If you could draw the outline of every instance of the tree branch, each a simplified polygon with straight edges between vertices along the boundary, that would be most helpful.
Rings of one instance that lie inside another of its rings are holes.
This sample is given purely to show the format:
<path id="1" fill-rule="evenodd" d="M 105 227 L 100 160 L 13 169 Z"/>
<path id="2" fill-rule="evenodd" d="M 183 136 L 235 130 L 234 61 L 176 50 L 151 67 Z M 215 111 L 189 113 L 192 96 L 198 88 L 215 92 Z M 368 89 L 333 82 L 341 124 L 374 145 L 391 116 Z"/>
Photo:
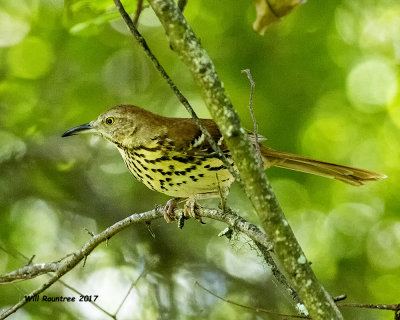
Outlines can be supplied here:
<path id="1" fill-rule="evenodd" d="M 99 244 L 109 239 L 117 233 L 135 223 L 150 221 L 163 216 L 162 213 L 155 210 L 150 211 L 138 214 L 134 214 L 114 224 L 99 234 L 92 237 L 90 241 L 85 244 L 81 249 L 74 252 L 69 259 L 62 263 L 60 263 L 57 269 L 52 277 L 40 287 L 31 292 L 28 296 L 33 296 L 38 295 L 48 288 L 76 266 L 80 262 L 86 258 Z M 0 320 L 4 319 L 16 311 L 28 302 L 27 299 L 23 298 L 17 304 L 0 314 Z"/>
<path id="2" fill-rule="evenodd" d="M 86 259 L 95 248 L 103 242 L 107 241 L 115 235 L 133 224 L 144 223 L 163 217 L 163 211 L 155 209 L 147 212 L 132 215 L 116 223 L 97 235 L 93 235 L 90 240 L 80 249 L 67 256 L 69 258 L 61 258 L 58 262 L 28 265 L 4 275 L 0 276 L 0 284 L 20 280 L 20 281 L 30 279 L 50 272 L 54 272 L 50 279 L 41 286 L 26 296 L 33 296 L 38 295 L 43 292 L 67 273 L 79 264 L 81 261 Z M 249 223 L 244 219 L 231 212 L 227 213 L 220 210 L 201 208 L 199 214 L 205 217 L 224 222 L 232 228 L 241 232 L 260 245 L 267 251 L 271 250 L 271 245 L 266 236 L 259 228 Z M 0 320 L 4 319 L 16 311 L 28 302 L 25 297 L 12 307 L 3 311 L 0 315 Z M 272 268 L 276 268 L 273 261 L 268 263 Z M 181 214 L 183 210 L 176 210 L 177 215 Z"/>
<path id="3" fill-rule="evenodd" d="M 188 67 L 201 90 L 211 115 L 217 123 L 224 138 L 229 148 L 236 166 L 239 170 L 241 178 L 241 183 L 259 216 L 263 226 L 274 245 L 274 249 L 292 283 L 313 319 L 339 319 L 343 318 L 334 302 L 316 278 L 282 211 L 269 183 L 266 178 L 263 170 L 257 164 L 254 149 L 245 130 L 241 126 L 239 118 L 226 94 L 222 84 L 208 55 L 201 45 L 199 40 L 189 25 L 173 0 L 148 0 L 151 6 L 160 20 L 170 41 L 171 48 L 175 51 Z"/>

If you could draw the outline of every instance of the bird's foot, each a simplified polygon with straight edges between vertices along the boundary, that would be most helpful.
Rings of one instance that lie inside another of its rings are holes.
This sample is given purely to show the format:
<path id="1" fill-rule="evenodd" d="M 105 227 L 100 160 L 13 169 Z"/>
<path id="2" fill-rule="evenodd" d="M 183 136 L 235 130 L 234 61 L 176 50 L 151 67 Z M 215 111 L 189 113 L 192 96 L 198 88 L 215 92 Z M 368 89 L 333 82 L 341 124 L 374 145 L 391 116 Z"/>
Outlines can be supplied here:
<path id="1" fill-rule="evenodd" d="M 188 197 L 184 205 L 183 216 L 179 219 L 181 225 L 185 219 L 193 218 L 199 221 L 203 224 L 205 224 L 198 213 L 201 207 L 197 202 L 197 197 Z M 171 223 L 178 219 L 177 218 L 174 212 L 177 207 L 178 203 L 184 199 L 182 198 L 171 198 L 166 204 L 163 210 L 164 218 L 167 223 Z"/>
<path id="2" fill-rule="evenodd" d="M 197 201 L 196 197 L 189 197 L 185 203 L 184 208 L 184 216 L 187 218 L 193 218 L 199 221 L 200 223 L 205 224 L 202 220 L 200 215 L 198 213 L 200 206 L 197 202 Z"/>
<path id="3" fill-rule="evenodd" d="M 174 211 L 177 207 L 177 204 L 183 199 L 181 198 L 171 198 L 166 204 L 163 210 L 164 218 L 167 223 L 171 223 L 176 219 Z"/>

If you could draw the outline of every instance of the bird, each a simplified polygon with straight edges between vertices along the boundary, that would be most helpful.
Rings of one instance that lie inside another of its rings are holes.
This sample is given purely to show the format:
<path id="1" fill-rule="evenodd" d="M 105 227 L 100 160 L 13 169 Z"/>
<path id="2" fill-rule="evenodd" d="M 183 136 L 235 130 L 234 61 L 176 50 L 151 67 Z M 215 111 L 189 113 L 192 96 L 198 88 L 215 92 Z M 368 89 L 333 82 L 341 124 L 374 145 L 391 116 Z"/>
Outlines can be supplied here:
<path id="1" fill-rule="evenodd" d="M 184 211 L 187 217 L 196 217 L 195 208 L 199 199 L 219 197 L 222 189 L 225 194 L 235 179 L 227 168 L 228 164 L 237 170 L 225 141 L 215 121 L 211 119 L 199 119 L 220 148 L 228 161 L 224 164 L 219 153 L 215 152 L 207 140 L 205 135 L 196 124 L 192 118 L 177 118 L 161 116 L 137 106 L 131 105 L 118 105 L 102 113 L 93 121 L 71 128 L 64 133 L 62 137 L 88 133 L 99 135 L 114 144 L 120 153 L 128 169 L 134 177 L 152 190 L 165 194 L 172 197 L 164 207 L 164 219 L 168 222 L 174 221 L 174 210 L 179 202 L 186 200 Z M 264 145 L 259 146 L 264 169 L 274 166 L 338 180 L 351 185 L 359 186 L 369 181 L 377 181 L 387 177 L 386 175 L 362 169 L 317 160 L 286 152 L 277 151 Z M 254 143 L 265 140 L 261 135 L 256 139 L 254 133 L 248 132 L 249 138 Z"/>

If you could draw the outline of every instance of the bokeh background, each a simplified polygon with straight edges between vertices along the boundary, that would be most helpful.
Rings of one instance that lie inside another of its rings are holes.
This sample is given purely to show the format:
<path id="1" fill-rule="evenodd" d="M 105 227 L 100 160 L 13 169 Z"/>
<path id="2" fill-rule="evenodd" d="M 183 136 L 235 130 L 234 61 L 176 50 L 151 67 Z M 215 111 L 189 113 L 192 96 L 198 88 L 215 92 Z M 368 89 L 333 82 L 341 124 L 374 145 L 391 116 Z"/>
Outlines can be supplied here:
<path id="1" fill-rule="evenodd" d="M 400 204 L 399 200 L 400 118 L 399 66 L 400 58 L 400 3 L 396 0 L 341 0 L 309 1 L 260 36 L 251 29 L 256 9 L 251 1 L 188 1 L 185 15 L 213 60 L 245 128 L 253 127 L 248 110 L 249 84 L 241 69 L 250 68 L 255 82 L 254 108 L 261 134 L 268 138 L 267 144 L 273 148 L 385 173 L 390 177 L 384 181 L 356 188 L 339 182 L 273 168 L 267 172 L 287 216 L 319 279 L 333 296 L 346 293 L 349 302 L 398 303 L 400 298 Z M 0 0 L 0 246 L 0 273 L 6 273 L 25 264 L 18 256 L 18 252 L 33 258 L 36 263 L 54 261 L 80 247 L 90 238 L 85 228 L 96 233 L 132 213 L 146 211 L 166 202 L 167 197 L 149 190 L 130 176 L 113 146 L 95 137 L 83 136 L 63 139 L 59 136 L 68 128 L 93 120 L 99 113 L 117 104 L 132 103 L 167 116 L 187 116 L 186 112 L 125 28 L 111 0 L 92 1 L 28 0 L 14 1 Z M 276 311 L 293 312 L 295 305 L 271 277 L 270 272 L 247 238 L 236 236 L 230 241 L 216 236 L 225 226 L 212 220 L 203 225 L 189 220 L 183 230 L 159 220 L 153 223 L 154 240 L 144 225 L 131 227 L 95 250 L 88 258 L 84 268 L 79 266 L 62 279 L 85 295 L 99 295 L 97 303 L 111 313 L 115 311 L 131 285 L 144 270 L 145 275 L 137 282 L 118 315 L 118 319 L 274 319 L 220 301 L 195 285 L 195 281 L 231 300 Z M 184 65 L 170 49 L 164 31 L 149 7 L 143 11 L 138 27 L 168 72 L 202 117 L 209 117 L 199 92 Z M 107 319 L 106 314 L 87 303 L 39 303 L 28 304 L 10 319 L 84 319 Z M 47 279 L 43 277 L 0 287 L 0 309 L 12 305 Z M 238 186 L 233 186 L 229 204 L 256 225 L 258 219 Z M 343 310 L 347 319 L 392 319 L 390 312 Z M 59 283 L 46 290 L 47 295 L 78 296 Z M 125 4 L 131 13 L 137 4 L 133 0 Z"/>

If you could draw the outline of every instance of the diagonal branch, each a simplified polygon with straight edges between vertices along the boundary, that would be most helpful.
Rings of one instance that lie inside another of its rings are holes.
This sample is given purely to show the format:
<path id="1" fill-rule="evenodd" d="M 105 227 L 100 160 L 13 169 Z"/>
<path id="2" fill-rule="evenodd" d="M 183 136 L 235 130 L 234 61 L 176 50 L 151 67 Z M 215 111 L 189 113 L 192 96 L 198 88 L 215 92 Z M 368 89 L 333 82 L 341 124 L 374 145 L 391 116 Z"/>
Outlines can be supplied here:
<path id="1" fill-rule="evenodd" d="M 24 267 L 4 275 L 0 276 L 0 284 L 8 283 L 13 281 L 30 279 L 49 272 L 54 272 L 50 279 L 41 286 L 33 291 L 28 296 L 36 296 L 43 292 L 80 263 L 85 260 L 95 248 L 103 242 L 107 241 L 115 235 L 133 224 L 142 223 L 146 223 L 163 217 L 163 212 L 157 209 L 150 211 L 132 215 L 116 223 L 97 235 L 93 235 L 89 241 L 78 250 L 69 255 L 65 258 L 53 263 L 35 264 Z M 230 227 L 243 233 L 252 240 L 259 244 L 267 251 L 271 250 L 271 245 L 266 235 L 258 228 L 236 214 L 223 212 L 220 210 L 213 210 L 202 208 L 200 214 L 205 217 L 224 222 Z M 16 304 L 8 309 L 4 310 L 0 315 L 0 320 L 4 319 L 14 313 L 29 301 L 25 297 Z M 177 214 L 182 213 L 182 210 L 176 210 Z M 269 260 L 269 266 L 274 267 Z"/>
<path id="2" fill-rule="evenodd" d="M 333 300 L 318 281 L 309 264 L 287 221 L 274 193 L 262 169 L 257 164 L 254 149 L 245 131 L 241 126 L 239 118 L 232 105 L 217 74 L 213 63 L 206 52 L 202 47 L 199 39 L 189 25 L 173 0 L 148 0 L 151 6 L 160 20 L 170 41 L 170 45 L 188 67 L 202 92 L 211 115 L 216 122 L 230 150 L 233 159 L 240 173 L 242 186 L 260 218 L 263 227 L 273 243 L 275 252 L 292 283 L 313 319 L 343 319 Z"/>

